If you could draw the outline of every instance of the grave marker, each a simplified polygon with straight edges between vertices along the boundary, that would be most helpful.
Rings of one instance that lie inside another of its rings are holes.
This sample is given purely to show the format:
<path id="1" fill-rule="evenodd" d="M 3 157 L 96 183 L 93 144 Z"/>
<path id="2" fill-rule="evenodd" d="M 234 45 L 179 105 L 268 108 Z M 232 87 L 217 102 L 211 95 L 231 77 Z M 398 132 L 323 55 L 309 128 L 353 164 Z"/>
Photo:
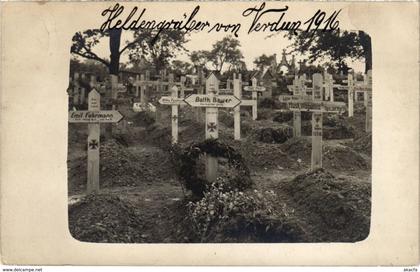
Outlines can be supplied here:
<path id="1" fill-rule="evenodd" d="M 115 123 L 120 121 L 123 117 L 118 111 L 100 111 L 100 95 L 94 88 L 89 92 L 88 99 L 88 111 L 69 111 L 69 123 L 88 123 L 88 130 L 87 151 L 88 155 L 87 164 L 87 193 L 99 193 L 99 160 L 100 138 L 100 123 Z"/>
<path id="2" fill-rule="evenodd" d="M 252 107 L 252 119 L 255 120 L 257 119 L 257 106 L 258 92 L 261 92 L 266 90 L 266 88 L 261 86 L 258 86 L 257 84 L 257 80 L 254 76 L 254 78 L 252 78 L 252 85 L 250 86 L 245 86 L 244 89 L 246 91 L 251 91 L 252 93 L 252 100 L 256 102 L 245 101 L 245 100 L 243 105 L 253 106 Z"/>
<path id="3" fill-rule="evenodd" d="M 311 171 L 322 167 L 322 118 L 323 112 L 338 113 L 343 111 L 346 107 L 345 103 L 339 102 L 334 102 L 322 101 L 322 96 L 318 95 L 321 91 L 323 86 L 323 82 L 322 75 L 317 73 L 318 74 L 313 74 L 313 89 L 315 94 L 312 95 L 312 98 L 316 98 L 315 100 L 311 100 L 305 95 L 299 95 L 297 100 L 290 98 L 294 96 L 284 96 L 280 97 L 281 100 L 285 100 L 288 109 L 294 111 L 308 111 L 312 112 L 312 140 L 311 163 Z"/>
<path id="4" fill-rule="evenodd" d="M 178 98 L 178 87 L 174 85 L 171 89 L 171 96 L 164 96 L 159 99 L 159 103 L 162 105 L 170 105 L 172 106 L 171 119 L 172 127 L 171 125 L 172 137 L 171 141 L 173 145 L 174 144 L 178 142 L 178 121 L 179 117 L 178 112 L 178 106 L 186 104 L 182 98 Z"/>
<path id="5" fill-rule="evenodd" d="M 205 128 L 205 138 L 208 139 L 212 138 L 217 139 L 218 137 L 218 107 L 206 107 Z M 206 153 L 206 169 L 205 167 L 206 179 L 210 182 L 215 182 L 217 178 L 218 166 L 218 162 L 217 158 L 210 155 Z M 206 92 L 210 99 L 212 99 L 219 94 L 219 82 L 215 75 L 212 73 L 206 81 Z"/>

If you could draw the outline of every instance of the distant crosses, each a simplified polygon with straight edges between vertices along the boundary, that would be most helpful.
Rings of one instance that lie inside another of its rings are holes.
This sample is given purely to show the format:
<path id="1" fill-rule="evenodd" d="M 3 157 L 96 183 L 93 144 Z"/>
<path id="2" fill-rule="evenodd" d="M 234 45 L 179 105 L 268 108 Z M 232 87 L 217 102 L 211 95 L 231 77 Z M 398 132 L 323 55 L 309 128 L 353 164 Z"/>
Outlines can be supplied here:
<path id="1" fill-rule="evenodd" d="M 118 123 L 123 117 L 118 111 L 100 110 L 100 94 L 93 88 L 88 95 L 88 111 L 69 111 L 69 123 L 88 123 L 88 131 L 87 150 L 88 154 L 87 167 L 87 193 L 95 193 L 99 192 L 99 159 L 100 137 L 100 123 Z"/>
<path id="2" fill-rule="evenodd" d="M 79 73 L 75 72 L 77 73 L 74 73 L 73 82 L 73 105 L 79 105 L 80 90 L 79 79 Z"/>

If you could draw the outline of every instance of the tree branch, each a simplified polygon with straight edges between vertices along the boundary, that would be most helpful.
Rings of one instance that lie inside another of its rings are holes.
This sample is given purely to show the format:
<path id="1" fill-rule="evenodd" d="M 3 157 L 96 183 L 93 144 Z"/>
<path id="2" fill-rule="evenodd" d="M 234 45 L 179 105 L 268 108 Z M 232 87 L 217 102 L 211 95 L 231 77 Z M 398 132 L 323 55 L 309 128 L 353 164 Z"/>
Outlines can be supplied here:
<path id="1" fill-rule="evenodd" d="M 78 51 L 74 51 L 73 49 L 72 53 L 76 53 L 75 54 L 80 56 L 84 58 L 95 60 L 100 62 L 106 66 L 109 67 L 109 63 L 106 61 L 98 57 L 95 53 L 91 52 L 82 53 Z M 92 55 L 89 55 L 90 54 Z"/>
<path id="2" fill-rule="evenodd" d="M 119 53 L 120 55 L 127 49 L 131 46 L 140 41 L 141 39 L 140 37 L 134 40 L 134 41 L 129 43 L 124 47 L 121 49 Z"/>

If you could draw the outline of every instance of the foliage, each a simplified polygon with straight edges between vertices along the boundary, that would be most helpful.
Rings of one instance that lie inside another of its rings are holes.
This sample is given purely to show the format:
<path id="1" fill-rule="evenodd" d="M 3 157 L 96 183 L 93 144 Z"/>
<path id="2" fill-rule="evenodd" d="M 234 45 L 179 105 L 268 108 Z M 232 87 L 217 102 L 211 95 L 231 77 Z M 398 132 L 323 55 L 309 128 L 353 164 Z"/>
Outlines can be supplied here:
<path id="1" fill-rule="evenodd" d="M 217 72 L 221 72 L 225 64 L 230 64 L 229 70 L 242 71 L 246 70 L 246 65 L 243 59 L 243 55 L 239 48 L 241 43 L 236 39 L 231 36 L 228 36 L 213 44 L 212 50 L 208 51 L 204 50 L 195 51 L 190 54 L 190 59 L 195 65 L 202 66 L 206 65 L 209 62 Z"/>
<path id="2" fill-rule="evenodd" d="M 191 64 L 191 63 L 183 61 L 177 60 L 173 60 L 171 65 L 171 69 L 174 73 L 176 75 L 185 75 L 191 73 L 192 73 L 193 67 Z"/>
<path id="3" fill-rule="evenodd" d="M 199 66 L 202 67 L 206 65 L 209 60 L 209 51 L 203 50 L 197 50 L 199 51 L 195 51 L 191 52 L 190 57 L 190 59 L 195 66 Z"/>
<path id="4" fill-rule="evenodd" d="M 167 30 L 161 31 L 156 39 L 157 30 L 142 30 L 132 31 L 132 38 L 129 40 L 120 48 L 122 29 L 117 29 L 106 31 L 101 31 L 98 29 L 93 29 L 80 32 L 78 32 L 73 36 L 71 49 L 71 53 L 75 55 L 83 58 L 97 61 L 106 66 L 111 74 L 117 74 L 120 69 L 120 56 L 128 51 L 130 60 L 134 66 L 139 65 L 139 61 L 143 59 L 153 64 L 158 71 L 164 66 L 168 64 L 170 59 L 174 57 L 176 53 L 186 49 L 182 46 L 187 40 L 187 34 L 172 30 Z M 95 53 L 95 48 L 103 39 L 109 37 L 110 59 L 100 56 Z"/>
<path id="5" fill-rule="evenodd" d="M 216 139 L 208 139 L 200 143 L 194 143 L 186 148 L 182 149 L 176 145 L 173 146 L 171 151 L 173 164 L 177 167 L 177 174 L 184 184 L 187 190 L 191 190 L 194 195 L 199 198 L 203 197 L 204 193 L 208 188 L 209 182 L 203 178 L 199 177 L 197 170 L 197 163 L 201 155 L 208 154 L 214 157 L 223 158 L 227 159 L 228 165 L 236 171 L 236 175 L 229 176 L 225 188 L 236 189 L 242 190 L 251 187 L 252 183 L 249 170 L 241 154 L 228 145 L 220 142 Z"/>
<path id="6" fill-rule="evenodd" d="M 129 48 L 129 58 L 131 62 L 135 63 L 139 61 L 142 57 L 152 64 L 157 71 L 162 70 L 165 66 L 169 66 L 170 60 L 178 53 L 186 50 L 183 45 L 188 41 L 188 35 L 180 31 L 169 29 L 164 30 L 139 30 L 134 32 L 134 41 L 126 43 L 125 48 Z M 156 34 L 160 31 L 159 35 Z"/>
<path id="7" fill-rule="evenodd" d="M 261 70 L 265 68 L 271 66 L 272 63 L 275 58 L 275 56 L 274 54 L 269 56 L 262 54 L 262 55 L 256 58 L 255 59 L 253 63 Z"/>
<path id="8" fill-rule="evenodd" d="M 329 60 L 333 62 L 338 70 L 345 71 L 348 67 L 346 62 L 346 58 L 357 60 L 365 59 L 365 71 L 369 70 L 372 66 L 371 41 L 369 35 L 362 31 L 355 32 L 351 31 L 341 31 L 337 29 L 333 31 L 320 31 L 308 32 L 302 31 L 297 34 L 290 32 L 286 35 L 289 40 L 293 40 L 292 46 L 294 50 L 303 54 L 308 54 L 310 63 L 321 60 L 325 61 Z"/>
<path id="9" fill-rule="evenodd" d="M 222 71 L 223 66 L 225 63 L 229 63 L 232 65 L 237 66 L 243 58 L 243 55 L 239 48 L 241 43 L 236 39 L 230 36 L 228 36 L 219 41 L 213 44 L 213 49 L 211 50 L 209 55 L 209 59 L 216 71 Z"/>
<path id="10" fill-rule="evenodd" d="M 273 191 L 269 191 L 261 192 L 256 190 L 244 192 L 237 190 L 226 191 L 221 182 L 221 185 L 212 184 L 201 200 L 195 203 L 189 201 L 188 208 L 188 214 L 192 222 L 192 226 L 193 230 L 202 242 L 233 242 L 237 240 L 258 242 L 269 241 L 291 241 L 297 238 L 301 232 L 297 225 L 288 224 L 290 215 L 285 204 L 280 206 L 275 204 L 276 196 Z"/>

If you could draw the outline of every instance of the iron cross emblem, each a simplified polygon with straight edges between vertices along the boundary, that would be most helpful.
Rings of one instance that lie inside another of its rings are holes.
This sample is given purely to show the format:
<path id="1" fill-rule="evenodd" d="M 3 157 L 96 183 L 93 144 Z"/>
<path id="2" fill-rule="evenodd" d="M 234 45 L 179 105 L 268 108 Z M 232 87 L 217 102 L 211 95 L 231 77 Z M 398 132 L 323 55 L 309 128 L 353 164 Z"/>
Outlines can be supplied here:
<path id="1" fill-rule="evenodd" d="M 92 149 L 97 149 L 99 144 L 97 140 L 95 139 L 94 139 L 90 141 L 89 144 L 89 148 Z"/>
<path id="2" fill-rule="evenodd" d="M 217 128 L 217 125 L 213 122 L 212 122 L 208 124 L 208 130 L 211 132 L 215 132 Z"/>
<path id="3" fill-rule="evenodd" d="M 173 115 L 172 118 L 173 121 L 175 121 L 179 118 L 178 117 L 177 115 Z"/>

